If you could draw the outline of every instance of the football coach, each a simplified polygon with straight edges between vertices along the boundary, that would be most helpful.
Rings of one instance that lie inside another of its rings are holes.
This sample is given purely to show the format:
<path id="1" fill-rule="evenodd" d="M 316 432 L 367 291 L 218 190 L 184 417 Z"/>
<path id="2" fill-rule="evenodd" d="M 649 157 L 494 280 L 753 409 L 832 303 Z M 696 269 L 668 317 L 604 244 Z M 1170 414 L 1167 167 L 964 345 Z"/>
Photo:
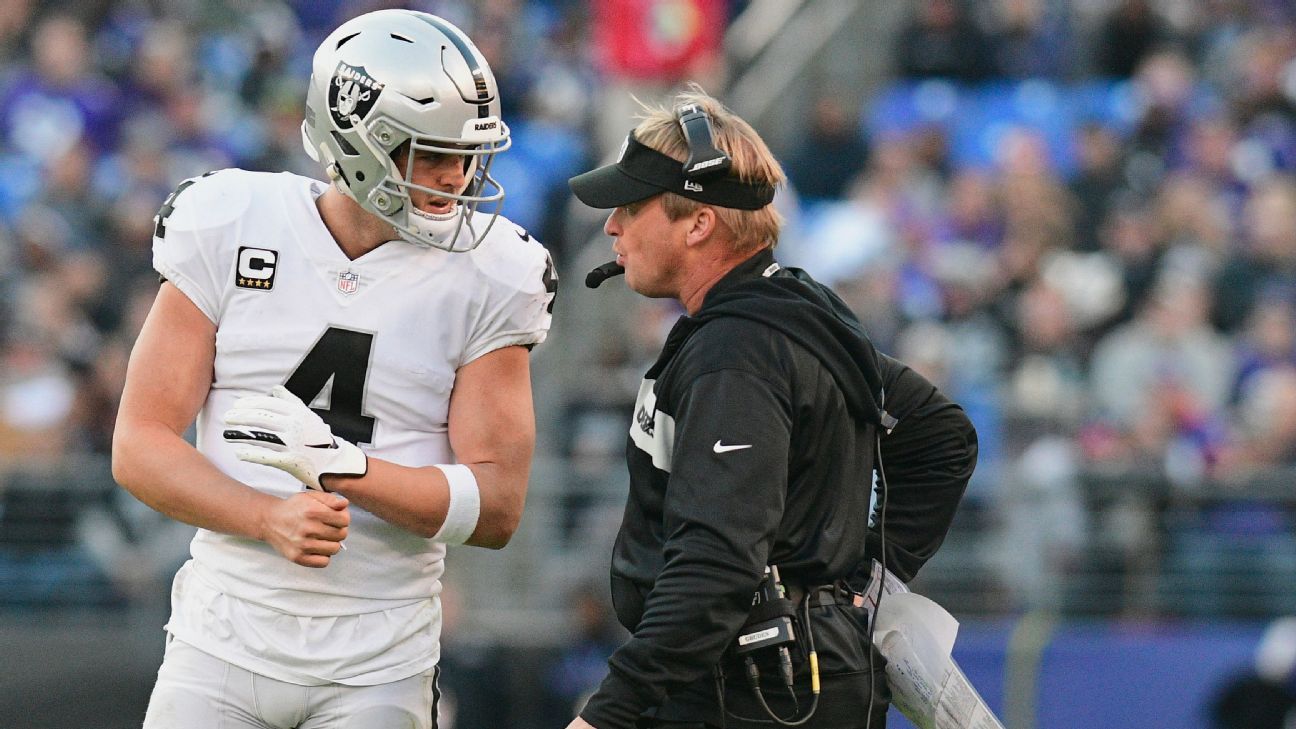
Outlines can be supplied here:
<path id="1" fill-rule="evenodd" d="M 883 659 L 872 645 L 869 613 L 861 596 L 875 561 L 907 582 L 943 542 L 977 458 L 977 435 L 962 409 L 909 367 L 875 351 L 858 320 L 837 295 L 802 271 L 779 266 L 773 254 L 782 222 L 771 201 L 785 174 L 753 127 L 694 85 L 666 106 L 647 109 L 614 163 L 577 176 L 569 184 L 583 204 L 611 211 L 603 230 L 614 239 L 615 260 L 590 272 L 590 287 L 624 271 L 627 286 L 646 297 L 676 299 L 685 309 L 642 382 L 629 428 L 627 456 L 631 487 L 611 563 L 612 596 L 619 620 L 633 635 L 609 659 L 610 672 L 569 728 L 802 726 L 808 729 L 883 728 L 888 701 Z"/>

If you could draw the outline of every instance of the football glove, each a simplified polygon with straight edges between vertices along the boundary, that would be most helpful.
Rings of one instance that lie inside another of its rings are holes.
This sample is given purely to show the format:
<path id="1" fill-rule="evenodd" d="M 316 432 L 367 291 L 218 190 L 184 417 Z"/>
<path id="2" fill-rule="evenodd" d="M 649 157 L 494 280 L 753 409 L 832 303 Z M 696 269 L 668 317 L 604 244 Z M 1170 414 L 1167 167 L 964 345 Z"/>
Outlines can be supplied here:
<path id="1" fill-rule="evenodd" d="M 242 461 L 275 467 L 292 475 L 309 488 L 324 491 L 319 479 L 324 475 L 364 475 L 367 471 L 367 457 L 356 445 L 334 436 L 322 418 L 285 387 L 276 385 L 268 395 L 240 397 L 225 415 L 224 439 L 233 446 L 235 454 Z"/>

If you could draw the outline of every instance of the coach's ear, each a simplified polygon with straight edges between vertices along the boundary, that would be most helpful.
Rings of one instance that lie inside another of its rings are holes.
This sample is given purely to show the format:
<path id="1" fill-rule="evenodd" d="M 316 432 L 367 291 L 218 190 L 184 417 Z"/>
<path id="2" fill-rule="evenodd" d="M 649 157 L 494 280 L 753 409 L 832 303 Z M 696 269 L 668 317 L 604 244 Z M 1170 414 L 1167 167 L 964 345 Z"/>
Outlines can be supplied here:
<path id="1" fill-rule="evenodd" d="M 697 246 L 702 245 L 715 237 L 719 227 L 719 219 L 714 207 L 702 205 L 686 216 L 689 222 L 689 226 L 686 236 L 685 242 L 687 246 Z"/>

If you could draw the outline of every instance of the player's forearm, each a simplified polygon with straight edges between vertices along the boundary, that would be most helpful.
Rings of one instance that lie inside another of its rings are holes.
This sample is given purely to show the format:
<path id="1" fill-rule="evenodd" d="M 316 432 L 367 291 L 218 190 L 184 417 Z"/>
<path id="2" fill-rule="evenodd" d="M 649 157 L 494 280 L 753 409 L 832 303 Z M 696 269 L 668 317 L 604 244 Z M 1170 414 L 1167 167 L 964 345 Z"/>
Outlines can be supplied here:
<path id="1" fill-rule="evenodd" d="M 324 486 L 346 496 L 350 501 L 394 525 L 424 537 L 434 537 L 444 524 L 449 506 L 449 486 L 443 472 L 437 467 L 412 468 L 370 457 L 368 472 L 362 477 L 325 477 Z M 474 474 L 480 495 L 480 511 L 476 528 L 466 544 L 495 549 L 506 546 L 519 525 L 523 510 L 529 467 L 529 456 L 525 462 L 467 464 Z"/>
<path id="2" fill-rule="evenodd" d="M 114 478 L 140 501 L 171 518 L 209 530 L 256 539 L 263 539 L 263 513 L 276 499 L 227 476 L 180 436 L 160 423 L 119 423 L 113 441 L 112 466 Z"/>

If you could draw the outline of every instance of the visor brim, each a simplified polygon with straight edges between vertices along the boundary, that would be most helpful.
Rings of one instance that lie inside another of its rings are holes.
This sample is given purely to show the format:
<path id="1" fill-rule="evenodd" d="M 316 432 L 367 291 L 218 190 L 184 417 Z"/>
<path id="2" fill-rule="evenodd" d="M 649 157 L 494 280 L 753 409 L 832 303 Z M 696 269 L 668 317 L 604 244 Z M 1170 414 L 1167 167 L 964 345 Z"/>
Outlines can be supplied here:
<path id="1" fill-rule="evenodd" d="M 575 176 L 569 179 L 569 186 L 577 198 L 587 206 L 598 209 L 610 209 L 647 199 L 664 191 L 662 187 L 636 179 L 628 175 L 615 164 L 610 164 Z"/>

